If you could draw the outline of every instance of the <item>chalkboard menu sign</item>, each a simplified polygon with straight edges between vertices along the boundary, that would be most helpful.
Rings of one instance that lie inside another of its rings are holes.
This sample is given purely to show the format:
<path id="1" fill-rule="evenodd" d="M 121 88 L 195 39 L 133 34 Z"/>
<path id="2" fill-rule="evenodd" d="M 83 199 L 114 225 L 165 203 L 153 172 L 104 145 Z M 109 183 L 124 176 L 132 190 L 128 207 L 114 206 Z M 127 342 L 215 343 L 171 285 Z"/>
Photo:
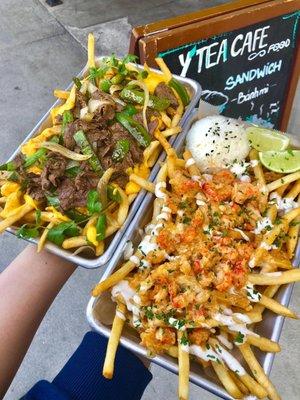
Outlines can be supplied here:
<path id="1" fill-rule="evenodd" d="M 238 10 L 232 8 L 230 12 L 208 18 L 168 30 L 164 32 L 156 33 L 140 40 L 139 47 L 140 58 L 152 65 L 155 57 L 162 57 L 173 73 L 197 80 L 202 86 L 202 103 L 212 112 L 218 113 L 276 129 L 282 129 L 286 127 L 299 74 L 299 35 L 300 1 L 266 1 Z"/>

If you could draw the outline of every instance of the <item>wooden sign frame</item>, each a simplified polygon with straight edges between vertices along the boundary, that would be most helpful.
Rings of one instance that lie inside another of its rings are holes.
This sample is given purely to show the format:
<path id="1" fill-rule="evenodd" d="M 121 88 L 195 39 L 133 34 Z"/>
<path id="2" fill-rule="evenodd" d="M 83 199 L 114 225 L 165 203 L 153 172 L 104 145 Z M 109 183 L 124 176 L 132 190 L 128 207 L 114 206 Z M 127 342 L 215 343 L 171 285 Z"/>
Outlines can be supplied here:
<path id="1" fill-rule="evenodd" d="M 227 8 L 221 6 L 212 8 L 197 13 L 194 18 L 192 13 L 182 17 L 182 25 L 179 26 L 178 20 L 173 19 L 153 24 L 151 28 L 160 27 L 161 31 L 147 34 L 142 37 L 138 40 L 138 52 L 134 51 L 139 57 L 141 63 L 147 62 L 148 66 L 155 66 L 155 57 L 160 53 L 171 48 L 175 48 L 220 34 L 229 32 L 271 19 L 283 15 L 299 11 L 300 7 L 300 0 L 272 0 L 266 1 L 251 0 L 247 1 L 230 3 Z M 284 108 L 282 109 L 280 123 L 280 130 L 286 130 L 300 72 L 300 46 L 298 42 L 296 50 L 296 54 L 288 85 Z M 132 37 L 130 50 L 134 50 L 134 46 L 137 47 L 136 41 Z M 135 29 L 135 34 L 143 32 L 141 27 Z M 190 16 L 192 23 L 187 22 Z M 144 31 L 150 30 L 147 25 Z M 162 30 L 164 23 L 167 28 Z M 171 28 L 177 24 L 177 27 Z"/>

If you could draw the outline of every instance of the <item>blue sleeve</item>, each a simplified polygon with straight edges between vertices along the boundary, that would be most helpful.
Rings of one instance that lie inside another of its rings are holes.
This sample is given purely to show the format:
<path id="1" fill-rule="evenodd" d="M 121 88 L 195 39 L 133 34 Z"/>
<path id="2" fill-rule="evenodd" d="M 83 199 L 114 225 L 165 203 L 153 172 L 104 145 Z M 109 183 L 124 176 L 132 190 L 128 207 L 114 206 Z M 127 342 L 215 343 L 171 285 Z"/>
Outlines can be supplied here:
<path id="1" fill-rule="evenodd" d="M 123 400 L 139 400 L 148 384 L 152 378 L 152 374 L 134 354 L 121 346 L 119 346 L 116 356 L 115 365 L 114 378 L 111 380 L 104 379 L 101 374 L 106 350 L 107 339 L 94 332 L 88 332 L 79 347 L 72 356 L 60 372 L 55 378 L 52 383 L 45 381 L 39 381 L 21 400 L 115 400 L 119 398 Z"/>

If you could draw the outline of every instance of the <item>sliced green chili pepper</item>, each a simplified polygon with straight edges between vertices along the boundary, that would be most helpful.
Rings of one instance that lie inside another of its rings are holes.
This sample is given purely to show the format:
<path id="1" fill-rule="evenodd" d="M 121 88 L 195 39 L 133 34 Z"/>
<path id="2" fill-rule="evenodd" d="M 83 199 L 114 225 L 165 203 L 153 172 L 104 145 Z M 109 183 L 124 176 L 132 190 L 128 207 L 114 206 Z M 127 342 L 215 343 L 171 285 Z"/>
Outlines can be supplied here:
<path id="1" fill-rule="evenodd" d="M 66 171 L 65 170 L 67 176 L 73 178 L 71 177 L 75 177 L 81 172 L 81 168 L 78 166 L 72 166 L 74 167 L 67 168 Z"/>
<path id="2" fill-rule="evenodd" d="M 176 91 L 180 98 L 184 106 L 188 105 L 190 101 L 190 98 L 188 93 L 184 85 L 174 78 L 173 78 L 169 81 L 168 85 Z"/>
<path id="3" fill-rule="evenodd" d="M 103 240 L 105 239 L 106 221 L 106 217 L 103 213 L 102 215 L 100 215 L 98 219 L 96 224 L 97 238 L 99 240 Z"/>
<path id="4" fill-rule="evenodd" d="M 133 105 L 129 104 L 121 111 L 124 113 L 130 116 L 137 114 L 138 111 Z"/>
<path id="5" fill-rule="evenodd" d="M 107 93 L 108 93 L 110 88 L 112 84 L 112 82 L 108 79 L 105 79 L 101 80 L 101 81 L 99 86 L 101 90 Z"/>
<path id="6" fill-rule="evenodd" d="M 62 121 L 62 132 L 63 134 L 65 129 L 67 125 L 67 124 L 73 122 L 73 116 L 70 110 L 67 110 L 63 112 Z"/>
<path id="7" fill-rule="evenodd" d="M 129 140 L 125 139 L 121 139 L 116 142 L 116 144 L 114 150 L 112 154 L 112 159 L 114 162 L 118 162 L 122 161 L 130 149 L 130 144 Z"/>
<path id="8" fill-rule="evenodd" d="M 148 72 L 144 70 L 143 70 L 139 72 L 138 75 L 138 79 L 146 79 L 148 76 Z"/>
<path id="9" fill-rule="evenodd" d="M 145 127 L 126 114 L 125 114 L 121 112 L 120 113 L 116 113 L 116 120 L 127 129 L 130 134 L 136 139 L 140 146 L 144 147 L 148 147 L 151 142 L 151 138 Z"/>
<path id="10" fill-rule="evenodd" d="M 74 76 L 73 81 L 79 91 L 81 88 L 82 84 L 79 78 L 77 77 L 75 77 Z"/>
<path id="11" fill-rule="evenodd" d="M 0 171 L 14 171 L 16 169 L 13 161 L 10 161 L 4 164 L 0 165 Z"/>
<path id="12" fill-rule="evenodd" d="M 34 164 L 41 158 L 45 155 L 46 155 L 47 150 L 44 148 L 40 148 L 40 149 L 36 151 L 33 155 L 26 157 L 25 164 L 24 162 L 24 167 L 27 168 Z"/>
<path id="13" fill-rule="evenodd" d="M 83 131 L 79 130 L 73 135 L 74 139 L 77 144 L 81 149 L 82 153 L 86 155 L 91 155 L 91 156 L 88 160 L 89 163 L 93 170 L 101 174 L 103 173 L 103 170 L 99 160 L 95 154 Z"/>
<path id="14" fill-rule="evenodd" d="M 10 175 L 7 178 L 7 180 L 11 181 L 18 182 L 20 178 L 19 174 L 15 171 L 12 171 Z"/>
<path id="15" fill-rule="evenodd" d="M 145 93 L 135 89 L 128 88 L 124 88 L 120 93 L 120 96 L 122 99 L 131 103 L 144 104 L 145 98 Z M 149 101 L 148 106 L 159 111 L 162 111 L 166 109 L 170 106 L 170 102 L 168 99 L 164 98 L 160 98 L 156 96 L 152 95 L 149 96 Z"/>
<path id="16" fill-rule="evenodd" d="M 111 83 L 113 84 L 117 84 L 121 83 L 124 79 L 124 75 L 123 75 L 120 73 L 117 74 L 113 77 L 111 79 Z"/>
<path id="17" fill-rule="evenodd" d="M 96 189 L 92 189 L 94 190 L 90 190 L 87 195 L 87 207 L 88 211 L 92 214 L 101 212 L 102 208 L 102 205 L 100 199 L 99 200 L 99 195 Z"/>
<path id="18" fill-rule="evenodd" d="M 108 185 L 107 188 L 107 196 L 109 200 L 114 201 L 118 203 L 120 203 L 122 199 L 121 200 L 121 196 L 117 188 L 111 185 Z"/>

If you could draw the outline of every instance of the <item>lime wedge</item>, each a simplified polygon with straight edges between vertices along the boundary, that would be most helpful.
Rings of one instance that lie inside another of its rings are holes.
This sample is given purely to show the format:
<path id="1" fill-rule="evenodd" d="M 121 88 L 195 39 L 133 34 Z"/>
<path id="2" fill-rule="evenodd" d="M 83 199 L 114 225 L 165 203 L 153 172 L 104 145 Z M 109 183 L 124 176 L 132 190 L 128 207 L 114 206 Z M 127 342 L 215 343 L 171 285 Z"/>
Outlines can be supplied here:
<path id="1" fill-rule="evenodd" d="M 275 172 L 284 173 L 291 173 L 300 170 L 300 150 L 293 150 L 289 149 L 285 151 L 273 151 L 259 152 L 259 157 L 261 162 L 266 168 Z"/>
<path id="2" fill-rule="evenodd" d="M 246 129 L 247 137 L 250 144 L 253 148 L 259 151 L 271 151 L 269 150 L 277 151 L 281 151 L 286 150 L 289 144 L 289 138 L 283 134 L 279 131 L 253 126 Z"/>

